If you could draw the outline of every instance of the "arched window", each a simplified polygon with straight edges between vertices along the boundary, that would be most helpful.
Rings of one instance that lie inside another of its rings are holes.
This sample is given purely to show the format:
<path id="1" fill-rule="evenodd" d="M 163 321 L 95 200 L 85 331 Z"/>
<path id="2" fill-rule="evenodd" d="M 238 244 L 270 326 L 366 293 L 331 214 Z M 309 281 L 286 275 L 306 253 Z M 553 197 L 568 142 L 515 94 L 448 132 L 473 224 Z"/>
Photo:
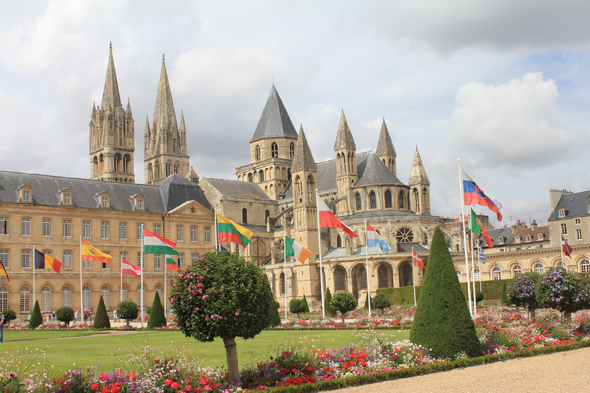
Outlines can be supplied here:
<path id="1" fill-rule="evenodd" d="M 346 289 L 346 273 L 345 269 L 341 266 L 337 266 L 334 271 L 334 279 L 335 291 L 339 291 L 340 290 L 345 291 Z"/>
<path id="2" fill-rule="evenodd" d="M 287 173 L 287 180 L 290 181 L 292 176 L 291 173 L 291 168 L 288 168 Z"/>
<path id="3" fill-rule="evenodd" d="M 356 271 L 357 272 L 356 279 L 358 287 L 356 288 L 359 290 L 366 290 L 367 288 L 367 275 L 365 267 L 366 266 L 360 265 Z"/>
<path id="4" fill-rule="evenodd" d="M 385 196 L 385 208 L 392 208 L 392 196 L 390 191 L 388 189 L 385 193 L 384 198 Z"/>
<path id="5" fill-rule="evenodd" d="M 493 280 L 501 280 L 501 269 L 499 267 L 495 267 L 492 272 Z"/>
<path id="6" fill-rule="evenodd" d="M 581 263 L 581 271 L 582 273 L 586 273 L 590 272 L 590 262 L 587 260 L 583 260 Z"/>
<path id="7" fill-rule="evenodd" d="M 270 212 L 269 210 L 265 210 L 265 225 L 268 221 L 269 216 L 270 218 Z"/>
<path id="8" fill-rule="evenodd" d="M 535 265 L 534 268 L 535 273 L 539 274 L 543 274 L 544 270 L 543 264 L 539 263 Z"/>
<path id="9" fill-rule="evenodd" d="M 277 142 L 273 142 L 271 146 L 271 155 L 274 159 L 274 157 L 278 157 L 278 147 L 276 143 Z"/>
<path id="10" fill-rule="evenodd" d="M 52 311 L 51 310 L 51 292 L 49 288 L 47 287 L 43 287 L 42 290 L 42 294 L 41 311 L 46 312 Z"/>
<path id="11" fill-rule="evenodd" d="M 405 204 L 404 203 L 404 195 L 403 191 L 400 191 L 399 194 L 398 199 L 399 197 L 399 207 L 400 209 L 404 209 Z"/>
<path id="12" fill-rule="evenodd" d="M 157 292 L 159 297 L 161 298 L 159 299 L 163 299 L 162 296 L 162 291 L 160 286 L 156 286 L 155 288 L 155 292 Z"/>
<path id="13" fill-rule="evenodd" d="M 71 289 L 68 287 L 63 287 L 62 290 L 62 307 L 71 307 Z"/>
<path id="14" fill-rule="evenodd" d="M 248 221 L 247 220 L 248 217 L 247 216 L 247 210 L 248 209 L 244 208 L 242 210 L 242 221 L 245 225 Z"/>
<path id="15" fill-rule="evenodd" d="M 255 150 L 255 160 L 258 161 L 260 160 L 260 149 L 259 145 L 256 145 Z"/>
<path id="16" fill-rule="evenodd" d="M 28 288 L 24 287 L 22 287 L 20 293 L 20 312 L 22 313 L 26 313 L 30 312 L 30 292 Z"/>
<path id="17" fill-rule="evenodd" d="M 302 201 L 302 196 L 303 192 L 302 188 L 302 184 L 301 180 L 299 176 L 298 175 L 295 179 L 295 187 L 294 189 L 295 193 L 295 197 L 294 199 L 301 203 Z"/>
<path id="18" fill-rule="evenodd" d="M 286 287 L 286 277 L 284 273 L 281 273 L 280 276 L 280 293 L 281 295 L 285 295 Z"/>
<path id="19" fill-rule="evenodd" d="M 84 286 L 82 292 L 82 303 L 83 301 L 82 309 L 85 310 L 90 310 L 91 306 L 90 299 L 90 289 L 86 286 Z"/>
<path id="20" fill-rule="evenodd" d="M 108 287 L 104 286 L 101 289 L 101 294 L 105 305 L 105 309 L 110 310 L 109 294 L 109 290 Z"/>
<path id="21" fill-rule="evenodd" d="M 522 268 L 518 265 L 516 265 L 513 269 L 513 273 L 514 277 L 516 277 L 520 275 L 521 273 L 522 275 Z"/>
<path id="22" fill-rule="evenodd" d="M 248 176 L 248 182 L 253 182 L 253 177 L 252 173 L 249 173 Z"/>
<path id="23" fill-rule="evenodd" d="M 8 309 L 8 292 L 6 288 L 4 287 L 0 287 L 0 312 L 5 311 L 3 310 Z"/>
<path id="24" fill-rule="evenodd" d="M 378 268 L 377 270 L 378 280 L 378 288 L 386 288 L 390 287 L 390 278 L 392 277 L 391 272 L 391 271 L 385 263 L 381 263 Z"/>
<path id="25" fill-rule="evenodd" d="M 294 158 L 294 144 L 293 141 L 290 145 L 290 158 Z"/>
<path id="26" fill-rule="evenodd" d="M 265 171 L 261 170 L 259 172 L 259 182 L 263 182 L 265 181 L 264 172 Z"/>
<path id="27" fill-rule="evenodd" d="M 124 286 L 122 286 L 121 289 L 121 297 L 122 301 L 126 301 L 127 299 L 127 288 Z"/>
<path id="28" fill-rule="evenodd" d="M 479 269 L 475 269 L 474 272 L 474 279 L 475 281 L 479 281 L 480 279 L 480 273 Z"/>
<path id="29" fill-rule="evenodd" d="M 339 248 L 342 247 L 342 239 L 340 235 L 337 235 L 337 240 L 336 238 L 337 243 L 337 247 Z"/>
<path id="30" fill-rule="evenodd" d="M 374 191 L 371 191 L 369 195 L 370 207 L 370 209 L 375 209 L 377 208 L 376 195 Z"/>
<path id="31" fill-rule="evenodd" d="M 312 175 L 309 175 L 307 179 L 307 183 L 308 199 L 307 197 L 308 202 L 313 202 L 313 195 L 315 188 L 315 184 L 314 179 Z"/>
<path id="32" fill-rule="evenodd" d="M 355 196 L 356 206 L 356 210 L 358 211 L 362 210 L 362 201 L 361 197 L 359 193 L 356 193 Z"/>
<path id="33" fill-rule="evenodd" d="M 462 275 L 460 271 L 456 271 L 457 278 L 460 283 L 461 281 L 461 275 Z"/>

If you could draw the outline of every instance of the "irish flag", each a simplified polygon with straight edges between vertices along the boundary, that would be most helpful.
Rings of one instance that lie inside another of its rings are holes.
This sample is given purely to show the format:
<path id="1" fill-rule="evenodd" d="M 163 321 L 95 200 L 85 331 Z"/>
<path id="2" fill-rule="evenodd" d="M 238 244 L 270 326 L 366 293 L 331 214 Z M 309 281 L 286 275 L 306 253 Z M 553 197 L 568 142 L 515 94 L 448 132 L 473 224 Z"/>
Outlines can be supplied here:
<path id="1" fill-rule="evenodd" d="M 316 194 L 316 200 L 320 224 L 320 228 L 339 228 L 343 230 L 348 236 L 353 237 L 357 237 L 357 235 L 354 231 L 339 220 L 335 215 L 327 206 L 318 194 Z"/>
<path id="2" fill-rule="evenodd" d="M 144 254 L 159 254 L 178 255 L 178 253 L 175 249 L 176 243 L 168 240 L 144 228 Z"/>
<path id="3" fill-rule="evenodd" d="M 167 255 L 166 258 L 166 270 L 180 270 L 180 269 L 177 263 L 171 257 Z"/>
<path id="4" fill-rule="evenodd" d="M 285 237 L 286 256 L 293 256 L 297 260 L 303 264 L 307 258 L 311 255 L 311 251 L 300 244 L 300 243 L 289 237 Z"/>
<path id="5" fill-rule="evenodd" d="M 130 263 L 124 259 L 123 258 L 121 264 L 122 274 L 127 274 L 134 275 L 138 277 L 141 276 L 141 267 L 136 266 Z"/>
<path id="6" fill-rule="evenodd" d="M 252 236 L 253 232 L 218 214 L 217 213 L 218 243 L 226 242 L 230 242 L 242 245 L 244 250 L 249 243 Z"/>

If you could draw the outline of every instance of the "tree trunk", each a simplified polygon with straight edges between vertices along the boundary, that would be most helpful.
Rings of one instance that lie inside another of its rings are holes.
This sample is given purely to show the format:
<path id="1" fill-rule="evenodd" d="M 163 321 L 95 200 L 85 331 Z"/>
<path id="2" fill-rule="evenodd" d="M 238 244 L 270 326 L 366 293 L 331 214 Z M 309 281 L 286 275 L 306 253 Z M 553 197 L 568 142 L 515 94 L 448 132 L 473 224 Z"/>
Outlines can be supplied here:
<path id="1" fill-rule="evenodd" d="M 129 328 L 130 328 L 130 320 L 128 319 L 126 319 L 126 327 Z"/>
<path id="2" fill-rule="evenodd" d="M 564 323 L 569 323 L 571 322 L 571 318 L 572 312 L 570 311 L 565 311 L 564 314 Z"/>
<path id="3" fill-rule="evenodd" d="M 536 313 L 536 308 L 535 310 L 534 308 L 530 310 L 530 316 L 531 322 L 535 323 Z"/>
<path id="4" fill-rule="evenodd" d="M 238 381 L 240 377 L 239 370 L 238 362 L 237 349 L 236 345 L 235 338 L 231 337 L 222 337 L 226 351 L 226 358 L 228 370 L 228 373 L 231 379 Z"/>

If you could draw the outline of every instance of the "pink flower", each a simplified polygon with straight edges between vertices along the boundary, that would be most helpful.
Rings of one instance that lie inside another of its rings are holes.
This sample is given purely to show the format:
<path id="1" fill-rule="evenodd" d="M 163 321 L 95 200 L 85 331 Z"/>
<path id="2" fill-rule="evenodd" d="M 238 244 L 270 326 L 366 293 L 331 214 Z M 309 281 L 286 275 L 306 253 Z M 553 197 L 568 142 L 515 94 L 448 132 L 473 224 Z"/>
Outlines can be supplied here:
<path id="1" fill-rule="evenodd" d="M 170 299 L 171 303 L 175 301 L 175 300 L 176 299 L 172 298 Z"/>
<path id="2" fill-rule="evenodd" d="M 157 361 L 155 362 L 160 362 L 161 361 L 161 357 L 159 356 L 158 357 L 157 356 L 155 360 Z"/>
<path id="3" fill-rule="evenodd" d="M 240 313 L 236 311 L 235 314 L 235 316 L 239 316 L 240 314 Z"/>

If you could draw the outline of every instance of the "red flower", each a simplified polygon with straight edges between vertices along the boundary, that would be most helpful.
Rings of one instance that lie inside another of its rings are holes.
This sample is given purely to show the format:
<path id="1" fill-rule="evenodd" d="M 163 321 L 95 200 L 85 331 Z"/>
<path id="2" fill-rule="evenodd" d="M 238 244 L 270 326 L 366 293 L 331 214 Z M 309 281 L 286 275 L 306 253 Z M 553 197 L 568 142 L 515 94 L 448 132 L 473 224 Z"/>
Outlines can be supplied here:
<path id="1" fill-rule="evenodd" d="M 92 385 L 91 388 L 93 390 L 94 390 L 98 389 L 99 385 L 98 387 L 98 383 L 97 385 L 96 383 Z"/>
<path id="2" fill-rule="evenodd" d="M 118 393 L 120 392 L 120 388 L 119 387 L 115 385 L 116 386 L 111 386 L 111 392 L 114 393 Z"/>
<path id="3" fill-rule="evenodd" d="M 169 386 L 171 385 L 173 381 L 169 379 L 167 379 L 164 383 L 165 386 Z"/>
<path id="4" fill-rule="evenodd" d="M 172 389 L 176 389 L 175 390 L 179 388 L 181 386 L 176 382 L 172 382 L 172 384 L 170 385 Z"/>
<path id="5" fill-rule="evenodd" d="M 100 380 L 104 380 L 103 381 L 108 379 L 108 376 L 105 374 L 101 374 L 99 378 Z"/>
<path id="6" fill-rule="evenodd" d="M 186 384 L 185 389 L 187 392 L 192 390 L 192 386 L 191 385 L 187 385 Z"/>

